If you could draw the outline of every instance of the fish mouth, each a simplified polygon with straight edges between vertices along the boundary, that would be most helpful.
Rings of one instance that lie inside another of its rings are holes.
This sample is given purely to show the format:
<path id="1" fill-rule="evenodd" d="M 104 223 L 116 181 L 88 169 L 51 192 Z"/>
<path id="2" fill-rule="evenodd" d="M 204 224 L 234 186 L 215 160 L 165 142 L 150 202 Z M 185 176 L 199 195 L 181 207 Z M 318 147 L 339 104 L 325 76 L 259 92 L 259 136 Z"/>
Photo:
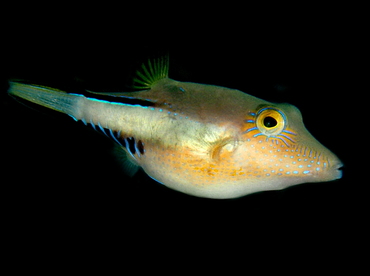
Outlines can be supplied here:
<path id="1" fill-rule="evenodd" d="M 344 166 L 343 163 L 339 163 L 337 164 L 333 167 L 334 171 L 334 180 L 337 179 L 338 179 L 342 178 L 343 174 L 343 171 L 342 170 Z"/>

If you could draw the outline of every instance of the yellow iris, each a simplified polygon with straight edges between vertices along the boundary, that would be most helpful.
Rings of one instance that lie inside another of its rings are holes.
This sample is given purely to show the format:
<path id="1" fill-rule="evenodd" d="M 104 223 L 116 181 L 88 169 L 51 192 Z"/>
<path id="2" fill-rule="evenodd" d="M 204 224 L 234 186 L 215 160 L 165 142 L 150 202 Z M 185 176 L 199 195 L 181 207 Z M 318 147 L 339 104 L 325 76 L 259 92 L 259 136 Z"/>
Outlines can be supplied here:
<path id="1" fill-rule="evenodd" d="M 257 114 L 256 124 L 259 130 L 265 135 L 269 137 L 271 136 L 275 136 L 281 133 L 284 129 L 286 123 L 285 121 L 285 117 L 282 112 L 277 110 L 273 108 L 265 108 L 260 110 Z"/>

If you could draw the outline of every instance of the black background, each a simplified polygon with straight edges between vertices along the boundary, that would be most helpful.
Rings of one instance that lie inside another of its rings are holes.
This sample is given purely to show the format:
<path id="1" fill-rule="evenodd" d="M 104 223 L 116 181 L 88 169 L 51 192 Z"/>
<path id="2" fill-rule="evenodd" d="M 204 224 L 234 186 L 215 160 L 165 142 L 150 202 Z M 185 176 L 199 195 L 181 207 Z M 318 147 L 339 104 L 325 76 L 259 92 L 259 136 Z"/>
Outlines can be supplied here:
<path id="1" fill-rule="evenodd" d="M 343 233 L 343 226 L 351 225 L 356 229 L 358 221 L 353 217 L 360 212 L 359 195 L 364 192 L 350 156 L 357 138 L 351 121 L 359 103 L 362 91 L 355 88 L 361 76 L 356 73 L 358 60 L 356 37 L 346 29 L 346 24 L 332 24 L 331 20 L 317 24 L 305 23 L 294 28 L 274 27 L 274 22 L 259 30 L 251 25 L 234 31 L 233 23 L 226 27 L 210 25 L 194 31 L 154 27 L 131 33 L 129 27 L 111 28 L 119 23 L 118 19 L 113 25 L 88 22 L 70 28 L 62 24 L 51 28 L 45 23 L 19 27 L 13 26 L 6 38 L 2 66 L 5 72 L 1 80 L 2 192 L 7 224 L 19 236 L 36 235 L 42 240 L 45 234 L 48 238 L 89 240 L 93 237 L 104 237 L 116 242 L 140 236 L 140 240 L 156 240 L 158 232 L 165 236 L 173 234 L 176 242 L 189 234 L 208 239 L 210 233 L 217 233 L 225 242 L 233 238 L 243 241 L 250 241 L 249 231 L 261 227 L 268 237 L 277 237 L 279 232 L 301 236 L 299 242 L 314 234 L 335 243 L 332 232 Z M 111 154 L 111 141 L 65 116 L 36 111 L 18 103 L 7 95 L 7 78 L 21 78 L 75 92 L 85 88 L 94 91 L 129 91 L 130 80 L 136 68 L 148 58 L 158 57 L 166 52 L 170 52 L 170 77 L 177 80 L 213 84 L 237 89 L 266 100 L 292 103 L 301 110 L 306 127 L 316 138 L 336 154 L 345 164 L 343 179 L 331 182 L 300 185 L 280 191 L 263 192 L 232 200 L 216 200 L 193 197 L 169 189 L 152 180 L 142 172 L 131 179 L 123 174 Z M 220 233 L 221 229 L 228 229 L 226 237 Z"/>

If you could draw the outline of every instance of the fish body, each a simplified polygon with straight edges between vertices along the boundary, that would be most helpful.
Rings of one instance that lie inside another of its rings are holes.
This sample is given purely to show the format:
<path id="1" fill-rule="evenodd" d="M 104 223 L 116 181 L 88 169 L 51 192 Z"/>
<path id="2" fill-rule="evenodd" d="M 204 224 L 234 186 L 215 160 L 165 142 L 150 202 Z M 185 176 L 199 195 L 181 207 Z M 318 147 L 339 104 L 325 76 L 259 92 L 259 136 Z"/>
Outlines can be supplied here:
<path id="1" fill-rule="evenodd" d="M 140 167 L 155 180 L 171 188 L 191 195 L 212 198 L 234 198 L 261 191 L 282 189 L 294 185 L 307 182 L 320 182 L 334 180 L 341 177 L 341 162 L 334 154 L 318 142 L 305 128 L 299 110 L 292 105 L 271 103 L 234 89 L 210 85 L 176 81 L 168 77 L 168 68 L 162 60 L 143 66 L 143 74 L 139 72 L 137 82 L 142 91 L 121 93 L 104 93 L 88 92 L 84 94 L 71 94 L 57 89 L 19 82 L 10 82 L 9 94 L 13 95 L 69 115 L 73 118 L 102 132 L 114 140 L 119 146 L 124 154 L 123 162 L 134 172 Z"/>

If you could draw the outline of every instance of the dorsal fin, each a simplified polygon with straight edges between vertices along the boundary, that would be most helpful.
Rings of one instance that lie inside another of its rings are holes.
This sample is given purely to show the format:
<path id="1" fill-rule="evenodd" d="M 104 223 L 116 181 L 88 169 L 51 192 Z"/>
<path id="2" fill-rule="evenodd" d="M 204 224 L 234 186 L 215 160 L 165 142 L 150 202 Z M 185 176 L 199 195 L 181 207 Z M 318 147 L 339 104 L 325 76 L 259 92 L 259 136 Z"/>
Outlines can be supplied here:
<path id="1" fill-rule="evenodd" d="M 164 78 L 168 78 L 169 63 L 169 59 L 168 55 L 161 58 L 151 60 L 149 59 L 147 64 L 143 63 L 141 67 L 142 70 L 137 70 L 136 73 L 137 76 L 133 79 L 134 83 L 133 87 L 136 89 L 150 89 L 154 83 Z"/>

